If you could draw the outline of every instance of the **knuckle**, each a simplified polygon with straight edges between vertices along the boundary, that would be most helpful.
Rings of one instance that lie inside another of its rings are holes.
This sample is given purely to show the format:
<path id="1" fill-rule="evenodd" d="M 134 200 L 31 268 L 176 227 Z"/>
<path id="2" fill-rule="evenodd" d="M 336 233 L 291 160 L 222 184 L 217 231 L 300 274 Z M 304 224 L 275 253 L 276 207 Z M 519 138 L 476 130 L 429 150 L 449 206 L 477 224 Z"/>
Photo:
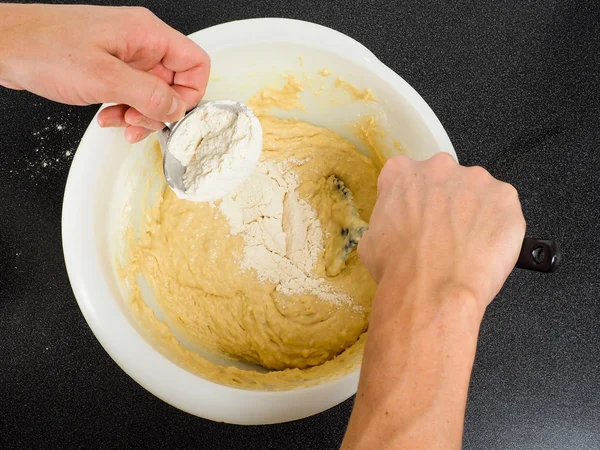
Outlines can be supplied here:
<path id="1" fill-rule="evenodd" d="M 128 108 L 124 115 L 125 121 L 130 124 L 134 124 L 138 121 L 141 114 L 135 108 L 131 107 L 129 108 Z"/>
<path id="2" fill-rule="evenodd" d="M 153 20 L 155 16 L 148 8 L 139 6 L 124 7 L 122 11 L 121 21 L 123 22 L 123 26 L 133 29 L 138 28 L 139 26 L 144 24 L 144 22 Z"/>
<path id="3" fill-rule="evenodd" d="M 501 192 L 503 197 L 511 201 L 519 201 L 519 195 L 517 189 L 512 185 L 508 183 L 502 182 L 501 187 L 500 185 Z"/>
<path id="4" fill-rule="evenodd" d="M 398 173 L 407 168 L 410 164 L 411 160 L 404 156 L 395 156 L 387 161 L 384 165 L 381 173 L 386 175 L 391 174 L 393 175 Z"/>
<path id="5" fill-rule="evenodd" d="M 415 163 L 413 160 L 405 156 L 396 156 L 389 159 L 385 164 L 379 175 L 377 186 L 378 190 L 378 194 L 385 192 L 392 187 L 395 182 L 402 179 Z"/>
<path id="6" fill-rule="evenodd" d="M 136 18 L 145 18 L 154 17 L 154 15 L 148 8 L 141 6 L 134 6 L 129 8 L 131 15 Z"/>
<path id="7" fill-rule="evenodd" d="M 439 152 L 430 158 L 430 163 L 434 165 L 439 165 L 443 166 L 454 165 L 456 164 L 456 162 L 452 156 L 448 153 L 446 152 Z"/>
<path id="8" fill-rule="evenodd" d="M 504 182 L 499 182 L 501 183 L 497 190 L 498 202 L 502 209 L 512 217 L 518 217 L 518 221 L 524 227 L 525 222 L 517 189 L 513 186 Z"/>
<path id="9" fill-rule="evenodd" d="M 440 182 L 446 180 L 451 174 L 453 169 L 458 166 L 456 162 L 451 155 L 445 152 L 439 152 L 425 162 L 425 166 L 428 172 L 430 179 Z"/>
<path id="10" fill-rule="evenodd" d="M 453 170 L 459 167 L 456 162 L 450 154 L 443 152 L 439 152 L 423 163 L 429 180 L 434 183 L 443 183 L 447 181 L 453 172 Z"/>
<path id="11" fill-rule="evenodd" d="M 166 105 L 165 97 L 161 82 L 158 77 L 154 77 L 153 82 L 149 86 L 149 90 L 146 97 L 147 99 L 145 105 L 143 105 L 146 111 L 155 111 L 160 114 L 166 113 L 169 105 Z"/>
<path id="12" fill-rule="evenodd" d="M 407 167 L 411 161 L 408 157 L 404 156 L 394 156 L 387 161 L 384 166 L 381 172 L 397 171 L 401 170 Z"/>
<path id="13" fill-rule="evenodd" d="M 480 166 L 474 166 L 467 169 L 469 176 L 473 181 L 478 182 L 484 182 L 492 178 L 490 174 L 487 170 Z"/>

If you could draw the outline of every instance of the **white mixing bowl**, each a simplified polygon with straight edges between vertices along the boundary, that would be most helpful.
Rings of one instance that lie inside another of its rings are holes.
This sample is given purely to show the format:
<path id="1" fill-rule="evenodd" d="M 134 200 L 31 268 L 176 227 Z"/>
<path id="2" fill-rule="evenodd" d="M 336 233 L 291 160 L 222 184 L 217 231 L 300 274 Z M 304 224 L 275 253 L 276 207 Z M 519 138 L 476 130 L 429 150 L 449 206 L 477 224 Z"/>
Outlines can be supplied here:
<path id="1" fill-rule="evenodd" d="M 65 191 L 62 222 L 63 245 L 67 270 L 77 300 L 87 322 L 102 345 L 119 366 L 141 385 L 161 399 L 180 409 L 204 418 L 238 424 L 264 424 L 295 420 L 323 411 L 347 399 L 357 391 L 358 369 L 348 375 L 307 388 L 274 392 L 243 390 L 217 384 L 190 373 L 161 354 L 138 326 L 125 302 L 123 287 L 115 270 L 115 253 L 119 251 L 118 228 L 122 221 L 124 199 L 133 191 L 124 178 L 124 166 L 131 166 L 131 153 L 143 159 L 144 152 L 129 146 L 122 136 L 122 130 L 100 128 L 94 118 L 83 137 L 72 164 Z M 281 72 L 290 71 L 302 80 L 303 74 L 316 75 L 321 68 L 328 68 L 333 76 L 316 79 L 331 82 L 338 76 L 359 87 L 371 89 L 378 102 L 351 102 L 342 98 L 332 99 L 329 92 L 316 96 L 308 89 L 301 95 L 307 111 L 277 112 L 278 116 L 290 116 L 332 129 L 360 145 L 347 127 L 363 113 L 376 114 L 389 142 L 395 139 L 400 143 L 406 155 L 416 159 L 425 159 L 440 151 L 448 152 L 456 158 L 451 142 L 439 121 L 425 102 L 405 81 L 383 64 L 364 46 L 339 32 L 314 24 L 284 19 L 255 19 L 224 24 L 200 31 L 189 36 L 211 54 L 213 68 L 206 99 L 228 98 L 243 101 L 266 84 L 282 83 Z M 140 167 L 148 162 L 138 161 Z"/>

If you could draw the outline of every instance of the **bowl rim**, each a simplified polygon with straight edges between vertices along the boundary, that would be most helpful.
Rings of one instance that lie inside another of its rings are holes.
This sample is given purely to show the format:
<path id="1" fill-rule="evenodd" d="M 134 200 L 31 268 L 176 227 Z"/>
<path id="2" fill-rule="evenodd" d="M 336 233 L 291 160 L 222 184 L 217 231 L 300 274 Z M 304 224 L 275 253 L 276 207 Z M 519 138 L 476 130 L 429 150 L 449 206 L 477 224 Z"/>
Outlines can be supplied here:
<path id="1" fill-rule="evenodd" d="M 63 201 L 62 220 L 62 235 L 64 259 L 69 279 L 76 299 L 85 319 L 100 343 L 111 357 L 126 373 L 147 390 L 171 405 L 194 415 L 216 421 L 240 424 L 266 424 L 284 422 L 307 417 L 335 406 L 356 393 L 360 368 L 344 376 L 310 387 L 281 391 L 257 391 L 225 386 L 192 374 L 164 356 L 147 342 L 121 312 L 115 302 L 101 301 L 113 296 L 108 286 L 98 274 L 103 272 L 95 237 L 94 212 L 90 195 L 93 191 L 93 176 L 89 173 L 95 162 L 93 147 L 105 131 L 98 127 L 96 114 L 86 131 L 79 145 L 68 174 Z M 335 30 L 316 24 L 292 19 L 274 18 L 262 18 L 227 22 L 188 35 L 209 52 L 247 44 L 293 42 L 341 54 L 351 54 L 406 97 L 422 118 L 442 151 L 446 151 L 456 158 L 456 153 L 440 121 L 419 94 L 398 75 L 376 58 L 374 54 L 357 41 Z"/>

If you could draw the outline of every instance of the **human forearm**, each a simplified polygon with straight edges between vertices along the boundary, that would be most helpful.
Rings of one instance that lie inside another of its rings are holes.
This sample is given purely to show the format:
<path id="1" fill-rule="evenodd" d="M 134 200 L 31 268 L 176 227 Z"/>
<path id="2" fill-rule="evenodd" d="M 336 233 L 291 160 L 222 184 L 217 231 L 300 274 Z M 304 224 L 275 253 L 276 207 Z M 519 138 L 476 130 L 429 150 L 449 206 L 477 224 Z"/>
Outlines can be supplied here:
<path id="1" fill-rule="evenodd" d="M 10 87 L 7 81 L 3 81 L 6 77 L 6 73 L 8 69 L 9 59 L 9 51 L 11 47 L 11 38 L 15 24 L 15 4 L 0 3 L 0 86 Z"/>
<path id="2" fill-rule="evenodd" d="M 23 89 L 58 102 L 75 105 L 85 105 L 101 103 L 118 103 L 102 110 L 97 119 L 101 126 L 126 127 L 125 136 L 131 142 L 140 141 L 153 130 L 163 129 L 165 122 L 172 122 L 181 118 L 186 111 L 196 106 L 204 94 L 210 68 L 210 60 L 207 54 L 191 40 L 162 22 L 145 8 L 81 6 L 77 5 L 42 5 L 0 4 L 0 85 L 14 89 Z"/>
<path id="3" fill-rule="evenodd" d="M 389 277 L 382 280 L 375 298 L 357 397 L 353 414 L 343 446 L 344 449 L 366 448 L 460 448 L 467 392 L 476 346 L 478 331 L 483 313 L 481 303 L 470 292 L 453 283 L 416 275 L 410 280 L 406 277 Z"/>
<path id="4" fill-rule="evenodd" d="M 38 44 L 45 37 L 50 38 L 55 30 L 60 30 L 60 23 L 53 23 L 49 20 L 45 22 L 44 17 L 50 15 L 47 13 L 56 7 L 40 4 L 30 4 L 0 3 L 0 54 L 2 58 L 0 62 L 0 79 L 4 73 L 4 79 L 14 76 L 23 76 L 23 72 L 19 73 L 16 67 L 19 61 L 31 59 L 39 61 L 40 55 Z"/>

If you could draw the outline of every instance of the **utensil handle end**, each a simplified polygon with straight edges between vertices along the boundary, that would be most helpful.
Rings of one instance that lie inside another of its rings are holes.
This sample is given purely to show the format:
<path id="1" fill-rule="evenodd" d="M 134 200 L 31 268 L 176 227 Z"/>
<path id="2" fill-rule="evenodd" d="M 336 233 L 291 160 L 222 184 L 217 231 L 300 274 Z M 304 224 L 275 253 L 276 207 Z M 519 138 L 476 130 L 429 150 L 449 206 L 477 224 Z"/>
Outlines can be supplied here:
<path id="1" fill-rule="evenodd" d="M 522 247 L 515 267 L 535 271 L 549 273 L 554 272 L 558 267 L 562 258 L 561 251 L 559 243 L 553 240 L 547 240 L 528 237 L 524 238 Z"/>

